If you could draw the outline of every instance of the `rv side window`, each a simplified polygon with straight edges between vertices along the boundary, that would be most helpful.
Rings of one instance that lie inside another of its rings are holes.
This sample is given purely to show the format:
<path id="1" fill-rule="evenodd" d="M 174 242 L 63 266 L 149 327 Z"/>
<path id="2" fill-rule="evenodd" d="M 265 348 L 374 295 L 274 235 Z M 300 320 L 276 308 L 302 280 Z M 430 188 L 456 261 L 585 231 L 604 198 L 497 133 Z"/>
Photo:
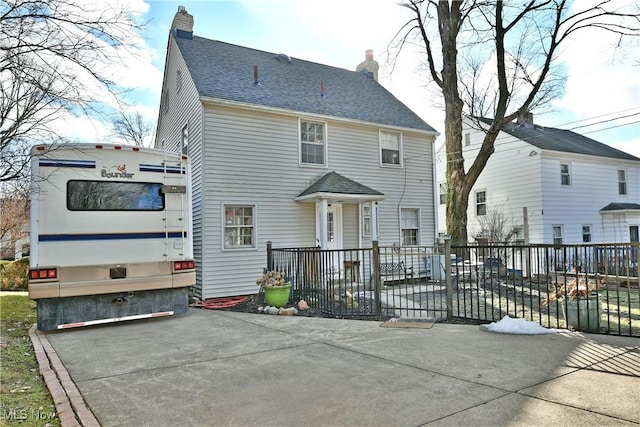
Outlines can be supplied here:
<path id="1" fill-rule="evenodd" d="M 67 182 L 67 208 L 72 211 L 160 211 L 164 209 L 164 199 L 161 189 L 163 184 L 157 183 L 123 182 L 109 181 L 94 181 L 72 180 Z"/>

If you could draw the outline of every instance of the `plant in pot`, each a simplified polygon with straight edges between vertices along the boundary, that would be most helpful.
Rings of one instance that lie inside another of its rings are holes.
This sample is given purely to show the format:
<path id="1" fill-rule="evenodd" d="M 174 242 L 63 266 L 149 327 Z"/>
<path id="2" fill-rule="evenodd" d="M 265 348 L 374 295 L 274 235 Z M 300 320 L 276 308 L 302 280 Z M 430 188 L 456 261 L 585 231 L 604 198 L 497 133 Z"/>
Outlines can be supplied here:
<path id="1" fill-rule="evenodd" d="M 567 327 L 571 327 L 577 330 L 588 331 L 599 331 L 600 309 L 600 301 L 597 292 L 603 288 L 603 282 L 599 283 L 592 279 L 588 279 L 587 275 L 578 275 L 564 284 L 553 282 L 548 295 L 542 299 L 542 305 L 546 306 L 556 301 L 560 302 L 562 310 L 565 316 Z"/>
<path id="2" fill-rule="evenodd" d="M 290 295 L 291 283 L 286 280 L 286 273 L 272 270 L 273 271 L 266 271 L 262 276 L 257 279 L 256 284 L 260 286 L 265 296 L 265 304 L 275 307 L 282 307 L 288 304 Z"/>

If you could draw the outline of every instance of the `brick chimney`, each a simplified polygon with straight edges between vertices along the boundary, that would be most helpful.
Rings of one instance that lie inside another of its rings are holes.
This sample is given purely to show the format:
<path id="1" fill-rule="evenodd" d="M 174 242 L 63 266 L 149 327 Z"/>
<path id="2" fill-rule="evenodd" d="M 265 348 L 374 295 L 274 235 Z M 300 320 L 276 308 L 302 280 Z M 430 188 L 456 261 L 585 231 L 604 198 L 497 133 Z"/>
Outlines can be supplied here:
<path id="1" fill-rule="evenodd" d="M 373 49 L 367 49 L 365 52 L 365 60 L 356 67 L 356 72 L 360 72 L 377 81 L 378 79 L 378 74 L 379 66 L 378 62 L 374 60 L 373 53 Z"/>
<path id="2" fill-rule="evenodd" d="M 194 21 L 193 16 L 189 14 L 186 10 L 184 6 L 178 6 L 178 10 L 174 17 L 171 28 L 177 38 L 178 37 L 188 39 L 193 39 L 193 29 Z"/>

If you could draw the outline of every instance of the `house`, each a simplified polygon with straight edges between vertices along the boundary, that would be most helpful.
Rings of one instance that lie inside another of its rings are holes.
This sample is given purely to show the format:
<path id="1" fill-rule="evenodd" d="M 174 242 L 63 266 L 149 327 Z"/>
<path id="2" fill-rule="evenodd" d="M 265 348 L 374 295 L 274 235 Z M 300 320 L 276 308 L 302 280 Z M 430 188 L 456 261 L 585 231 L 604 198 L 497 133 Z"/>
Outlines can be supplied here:
<path id="1" fill-rule="evenodd" d="M 169 36 L 155 146 L 187 154 L 191 162 L 193 186 L 194 252 L 197 264 L 197 296 L 204 298 L 257 293 L 256 280 L 266 265 L 266 247 L 269 240 L 275 247 L 318 247 L 332 249 L 370 247 L 374 239 L 382 245 L 432 245 L 436 237 L 433 158 L 436 131 L 397 99 L 375 80 L 378 66 L 369 51 L 356 72 L 290 57 L 286 54 L 266 52 L 193 35 L 194 18 L 181 6 L 175 16 Z"/>
<path id="2" fill-rule="evenodd" d="M 501 216 L 508 224 L 519 228 L 515 240 L 531 243 L 564 244 L 638 242 L 640 221 L 640 159 L 636 157 L 571 131 L 535 125 L 531 114 L 504 127 L 495 141 L 495 152 L 490 158 L 470 194 L 468 214 L 468 238 L 486 239 L 486 225 L 492 217 Z M 463 155 L 468 165 L 475 158 L 484 137 L 481 127 L 489 128 L 489 119 L 473 120 L 467 116 L 463 126 Z M 440 197 L 439 204 L 439 231 L 445 232 L 446 156 L 443 148 L 437 151 L 436 164 Z"/>

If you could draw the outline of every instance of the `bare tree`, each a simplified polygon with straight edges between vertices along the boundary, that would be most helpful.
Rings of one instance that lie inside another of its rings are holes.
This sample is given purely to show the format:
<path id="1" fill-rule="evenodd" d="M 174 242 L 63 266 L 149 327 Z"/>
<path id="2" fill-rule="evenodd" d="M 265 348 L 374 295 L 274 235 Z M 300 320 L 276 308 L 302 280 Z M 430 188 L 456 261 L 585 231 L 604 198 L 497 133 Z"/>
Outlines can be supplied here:
<path id="1" fill-rule="evenodd" d="M 472 236 L 477 240 L 484 240 L 493 243 L 506 243 L 518 235 L 520 228 L 519 226 L 513 224 L 513 220 L 504 213 L 502 206 L 496 206 L 488 209 L 485 215 L 478 217 L 479 227 L 481 228 Z"/>
<path id="2" fill-rule="evenodd" d="M 626 38 L 640 36 L 640 11 L 636 5 L 628 9 L 616 9 L 614 3 L 608 0 L 593 2 L 569 2 L 565 0 L 528 0 L 523 3 L 511 3 L 500 1 L 468 0 L 462 1 L 407 0 L 401 5 L 409 10 L 412 17 L 398 32 L 395 46 L 399 51 L 409 44 L 416 44 L 425 54 L 425 61 L 429 77 L 437 86 L 443 98 L 445 110 L 445 141 L 447 165 L 447 230 L 455 244 L 467 244 L 467 210 L 470 191 L 494 150 L 494 143 L 502 127 L 538 107 L 543 106 L 551 99 L 561 94 L 562 71 L 556 64 L 560 48 L 578 33 L 586 29 L 600 30 L 618 35 L 621 45 Z M 493 118 L 489 128 L 478 126 L 486 134 L 474 162 L 465 169 L 462 147 L 463 114 L 472 118 L 482 116 Z"/>
<path id="3" fill-rule="evenodd" d="M 131 113 L 122 110 L 112 119 L 111 124 L 113 135 L 137 146 L 145 146 L 152 135 L 153 127 L 149 122 L 145 120 L 139 112 Z"/>
<path id="4" fill-rule="evenodd" d="M 105 2 L 86 3 L 75 0 L 0 0 L 0 145 L 2 156 L 0 168 L 0 182 L 10 182 L 25 179 L 30 157 L 28 148 L 35 142 L 64 142 L 53 123 L 65 114 L 101 114 L 100 97 L 106 94 L 116 102 L 121 94 L 107 64 L 119 60 L 118 49 L 129 49 L 132 31 L 141 28 L 123 2 L 117 2 L 118 6 L 111 6 Z"/>

